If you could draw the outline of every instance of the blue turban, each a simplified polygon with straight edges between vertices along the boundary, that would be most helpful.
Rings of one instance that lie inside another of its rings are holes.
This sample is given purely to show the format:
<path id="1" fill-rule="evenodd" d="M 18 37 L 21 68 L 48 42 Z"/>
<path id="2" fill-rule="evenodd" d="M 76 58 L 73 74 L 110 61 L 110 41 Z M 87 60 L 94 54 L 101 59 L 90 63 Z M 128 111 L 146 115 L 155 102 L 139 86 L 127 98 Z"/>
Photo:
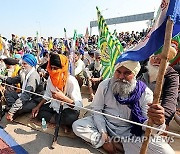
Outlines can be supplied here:
<path id="1" fill-rule="evenodd" d="M 19 59 L 21 59 L 21 55 L 20 54 L 16 54 L 15 53 L 14 58 Z"/>
<path id="2" fill-rule="evenodd" d="M 24 55 L 22 58 L 23 62 L 24 61 L 31 66 L 32 66 L 32 67 L 37 65 L 37 61 L 34 55 L 33 55 L 29 53 L 25 54 Z"/>

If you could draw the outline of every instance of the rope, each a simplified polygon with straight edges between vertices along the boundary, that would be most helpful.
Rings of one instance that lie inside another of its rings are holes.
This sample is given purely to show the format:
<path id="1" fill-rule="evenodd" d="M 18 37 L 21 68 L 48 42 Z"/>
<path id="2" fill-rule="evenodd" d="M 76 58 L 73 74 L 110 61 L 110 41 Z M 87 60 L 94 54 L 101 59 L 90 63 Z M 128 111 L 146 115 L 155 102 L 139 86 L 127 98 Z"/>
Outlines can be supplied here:
<path id="1" fill-rule="evenodd" d="M 156 131 L 158 131 L 169 134 L 170 135 L 177 136 L 175 137 L 180 137 L 180 134 L 179 134 L 172 132 L 168 131 L 153 127 L 139 123 L 135 122 L 125 119 L 124 119 L 120 117 L 115 116 L 108 114 L 97 111 L 83 107 L 77 106 L 73 104 L 68 104 L 70 103 L 65 102 L 52 98 L 46 96 L 33 92 L 26 90 L 23 91 L 26 92 L 42 97 L 46 98 L 50 100 L 58 101 L 58 102 L 73 106 L 74 107 L 76 107 L 80 109 L 80 110 L 82 109 L 93 113 L 100 114 L 104 116 L 110 117 L 116 119 L 126 122 L 140 126 L 152 129 Z M 0 83 L 5 85 L 7 86 L 21 90 L 23 89 L 16 87 L 12 85 L 10 85 L 6 83 Z"/>

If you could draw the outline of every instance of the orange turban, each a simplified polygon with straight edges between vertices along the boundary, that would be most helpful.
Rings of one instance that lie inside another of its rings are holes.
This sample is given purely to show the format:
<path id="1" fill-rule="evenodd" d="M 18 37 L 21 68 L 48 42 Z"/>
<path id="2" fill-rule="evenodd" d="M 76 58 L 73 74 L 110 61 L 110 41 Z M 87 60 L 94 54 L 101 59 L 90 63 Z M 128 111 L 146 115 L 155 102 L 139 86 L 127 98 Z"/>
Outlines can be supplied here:
<path id="1" fill-rule="evenodd" d="M 47 70 L 50 76 L 50 78 L 54 87 L 57 87 L 59 90 L 64 91 L 64 90 L 66 83 L 68 75 L 68 61 L 67 57 L 61 54 L 57 54 L 57 56 L 59 56 L 61 62 L 61 66 L 62 68 L 55 70 L 51 70 L 50 60 L 48 61 Z"/>

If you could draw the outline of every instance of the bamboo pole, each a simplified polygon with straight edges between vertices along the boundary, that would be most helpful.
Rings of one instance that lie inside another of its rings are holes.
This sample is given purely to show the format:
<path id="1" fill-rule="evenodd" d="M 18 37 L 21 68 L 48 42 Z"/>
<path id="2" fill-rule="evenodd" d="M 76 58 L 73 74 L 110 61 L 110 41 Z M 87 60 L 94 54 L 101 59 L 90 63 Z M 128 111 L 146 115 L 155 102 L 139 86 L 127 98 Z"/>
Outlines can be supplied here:
<path id="1" fill-rule="evenodd" d="M 173 26 L 173 22 L 169 17 L 167 21 L 166 26 L 165 36 L 163 49 L 161 55 L 161 60 L 158 75 L 156 80 L 156 84 L 154 92 L 153 100 L 153 104 L 159 104 L 160 100 L 161 93 L 162 89 L 162 87 L 164 76 L 166 70 L 166 66 L 168 61 L 170 47 L 172 35 Z M 150 137 L 151 135 L 152 130 L 150 128 L 146 128 L 145 134 L 145 138 L 147 138 L 147 140 L 144 140 L 140 151 L 140 154 L 146 154 Z M 153 123 L 151 119 L 149 117 L 148 122 L 148 124 L 149 126 L 153 126 Z"/>

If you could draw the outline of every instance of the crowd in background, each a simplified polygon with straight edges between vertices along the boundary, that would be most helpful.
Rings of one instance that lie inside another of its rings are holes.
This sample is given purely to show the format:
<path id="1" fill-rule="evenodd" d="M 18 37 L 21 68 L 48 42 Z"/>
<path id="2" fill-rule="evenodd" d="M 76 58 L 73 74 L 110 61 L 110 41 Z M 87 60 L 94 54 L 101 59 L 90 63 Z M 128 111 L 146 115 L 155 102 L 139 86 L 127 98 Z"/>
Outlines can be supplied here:
<path id="1" fill-rule="evenodd" d="M 55 51 L 59 53 L 66 53 L 70 48 L 71 50 L 73 38 L 67 38 L 69 39 L 63 38 L 59 38 L 47 37 L 49 38 L 40 37 L 37 41 L 37 37 L 29 37 L 25 38 L 24 36 L 20 37 L 14 34 L 12 34 L 12 38 L 8 41 L 5 37 L 1 37 L 1 39 L 0 43 L 4 44 L 4 51 L 0 49 L 0 55 L 5 55 L 9 57 L 10 55 L 17 54 L 17 53 L 23 55 L 23 53 L 32 53 L 36 55 L 37 55 L 37 47 L 38 47 L 37 43 L 41 44 L 43 47 L 49 51 Z M 132 31 L 131 33 L 129 32 L 125 32 L 115 33 L 116 37 L 118 38 L 122 45 L 124 49 L 125 50 L 134 46 L 142 39 L 147 35 L 148 29 L 146 30 L 141 31 L 143 32 L 136 32 Z M 97 49 L 98 43 L 98 35 L 91 35 L 93 36 L 88 36 L 88 38 L 82 37 L 77 38 L 76 41 L 76 48 L 83 54 L 85 49 L 86 50 Z"/>
<path id="2" fill-rule="evenodd" d="M 60 111 L 60 102 L 48 98 L 53 98 L 68 103 L 64 105 L 62 112 L 62 119 L 61 121 L 66 133 L 71 129 L 74 122 L 75 122 L 73 130 L 76 135 L 83 138 L 78 130 L 79 128 L 81 129 L 77 123 L 80 112 L 76 106 L 82 107 L 83 105 L 81 93 L 81 88 L 83 85 L 88 87 L 89 97 L 89 102 L 96 102 L 98 107 L 101 98 L 115 98 L 114 105 L 123 98 L 129 98 L 124 100 L 130 101 L 129 96 L 133 93 L 136 97 L 136 91 L 129 89 L 129 85 L 136 86 L 136 79 L 138 84 L 142 84 L 146 87 L 148 87 L 152 97 L 153 97 L 152 92 L 154 90 L 161 60 L 161 54 L 153 55 L 143 65 L 146 66 L 146 70 L 141 70 L 145 67 L 141 67 L 139 62 L 127 61 L 121 66 L 121 62 L 116 64 L 115 68 L 114 77 L 104 80 L 102 73 L 102 65 L 101 61 L 102 57 L 99 48 L 99 39 L 97 35 L 73 38 L 58 38 L 48 37 L 47 39 L 43 37 L 37 38 L 39 37 L 19 37 L 13 34 L 10 40 L 0 37 L 0 80 L 7 85 L 4 88 L 4 100 L 1 96 L 1 103 L 3 99 L 5 103 L 5 108 L 1 111 L 8 112 L 5 119 L 12 121 L 18 116 L 31 112 L 34 119 L 36 117 L 40 120 L 45 117 L 46 121 L 52 123 L 57 123 L 58 116 Z M 168 63 L 166 67 L 166 73 L 164 76 L 164 80 L 162 92 L 161 109 L 164 110 L 163 116 L 166 126 L 164 126 L 168 129 L 171 120 L 175 117 L 179 117 L 176 113 L 176 107 L 178 98 L 179 78 L 179 74 Z M 124 50 L 125 51 L 136 46 L 138 43 L 146 37 L 148 30 L 140 32 L 122 32 L 118 34 L 115 32 L 113 33 L 120 42 Z M 115 75 L 119 83 L 126 86 L 118 87 L 119 95 L 116 97 L 116 89 L 113 94 L 111 89 L 112 96 L 110 95 L 106 97 L 104 95 L 109 94 L 108 92 L 104 94 L 99 90 L 102 85 L 108 81 L 115 79 Z M 168 61 L 174 59 L 179 49 L 171 46 L 170 48 Z M 109 113 L 111 113 L 112 104 L 109 104 Z M 30 91 L 41 95 L 35 95 L 26 91 Z M 125 110 L 130 113 L 127 105 Z M 135 82 L 129 82 L 130 78 Z M 128 89 L 132 93 L 126 93 Z M 114 111 L 118 109 L 114 106 Z M 123 107 L 127 104 L 121 104 Z M 121 99 L 120 95 L 124 95 Z M 108 99 L 108 102 L 113 102 Z"/>

